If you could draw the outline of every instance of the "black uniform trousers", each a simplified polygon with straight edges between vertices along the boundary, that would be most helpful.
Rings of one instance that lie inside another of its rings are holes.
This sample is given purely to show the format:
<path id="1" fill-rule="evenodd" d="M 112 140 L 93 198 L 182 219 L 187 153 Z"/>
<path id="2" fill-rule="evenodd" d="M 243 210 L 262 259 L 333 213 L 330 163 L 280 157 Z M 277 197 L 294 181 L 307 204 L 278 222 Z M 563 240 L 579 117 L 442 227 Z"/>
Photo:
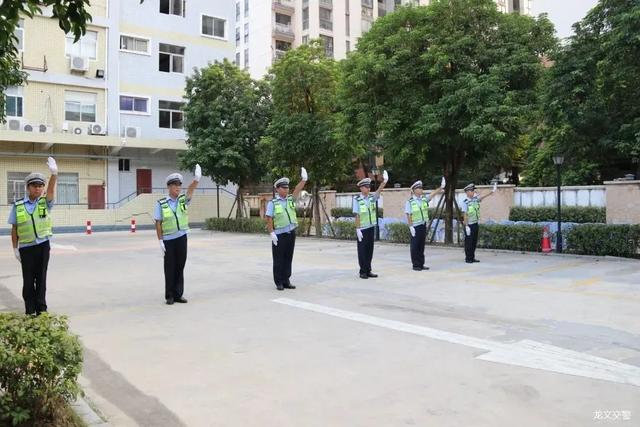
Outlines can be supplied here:
<path id="1" fill-rule="evenodd" d="M 469 225 L 471 232 L 469 236 L 465 235 L 465 261 L 473 261 L 475 258 L 475 252 L 478 240 L 479 225 L 476 223 Z"/>
<path id="2" fill-rule="evenodd" d="M 20 253 L 23 281 L 23 288 L 22 293 L 25 304 L 25 311 L 27 315 L 34 314 L 39 314 L 47 311 L 46 296 L 46 279 L 50 253 L 50 244 L 48 240 L 37 245 L 18 249 Z"/>
<path id="3" fill-rule="evenodd" d="M 276 286 L 281 285 L 283 286 L 288 284 L 291 276 L 292 268 L 292 263 L 294 252 L 296 236 L 295 230 L 290 231 L 290 232 L 278 234 L 278 242 L 276 246 L 272 241 L 273 274 L 274 282 Z"/>
<path id="4" fill-rule="evenodd" d="M 426 224 L 422 224 L 414 227 L 415 231 L 415 236 L 411 237 L 410 247 L 411 259 L 414 268 L 422 268 L 425 263 L 425 255 L 424 255 L 426 236 Z"/>
<path id="5" fill-rule="evenodd" d="M 371 273 L 372 269 L 371 264 L 373 255 L 374 247 L 375 230 L 375 226 L 362 230 L 363 237 L 362 240 L 357 242 L 357 246 L 358 260 L 360 269 L 359 273 L 362 275 L 366 274 Z"/>
<path id="6" fill-rule="evenodd" d="M 164 262 L 165 286 L 165 299 L 178 299 L 183 296 L 184 288 L 184 269 L 187 257 L 187 235 L 171 240 L 164 240 L 165 249 Z"/>

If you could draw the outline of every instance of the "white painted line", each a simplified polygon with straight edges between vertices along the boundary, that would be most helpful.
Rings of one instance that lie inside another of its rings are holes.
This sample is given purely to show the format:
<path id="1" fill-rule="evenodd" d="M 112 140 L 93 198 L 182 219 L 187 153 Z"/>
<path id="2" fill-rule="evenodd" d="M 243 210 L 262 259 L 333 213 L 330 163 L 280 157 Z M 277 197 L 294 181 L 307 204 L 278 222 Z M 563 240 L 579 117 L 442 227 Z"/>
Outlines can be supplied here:
<path id="1" fill-rule="evenodd" d="M 286 298 L 273 299 L 273 302 L 336 317 L 447 342 L 484 350 L 488 351 L 476 358 L 481 360 L 518 366 L 583 377 L 603 380 L 640 387 L 640 367 L 626 364 L 529 340 L 524 340 L 514 343 L 504 343 L 463 335 L 426 327 L 329 307 Z"/>
<path id="2" fill-rule="evenodd" d="M 63 245 L 55 243 L 51 243 L 51 248 L 54 249 L 69 250 L 74 251 L 78 251 L 78 250 L 75 246 L 71 245 Z"/>

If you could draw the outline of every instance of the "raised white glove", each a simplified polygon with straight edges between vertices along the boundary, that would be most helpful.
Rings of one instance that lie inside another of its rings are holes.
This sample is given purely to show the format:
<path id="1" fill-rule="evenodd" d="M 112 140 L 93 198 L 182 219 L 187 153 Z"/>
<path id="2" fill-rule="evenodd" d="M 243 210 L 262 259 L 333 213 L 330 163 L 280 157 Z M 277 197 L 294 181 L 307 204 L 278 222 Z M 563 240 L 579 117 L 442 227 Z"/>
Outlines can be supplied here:
<path id="1" fill-rule="evenodd" d="M 47 161 L 47 165 L 52 175 L 57 175 L 58 173 L 58 169 L 57 164 L 54 158 L 52 157 L 48 157 Z"/>
<path id="2" fill-rule="evenodd" d="M 201 166 L 198 164 L 196 164 L 194 174 L 194 180 L 197 182 L 199 182 L 202 176 Z"/>
<path id="3" fill-rule="evenodd" d="M 497 182 L 494 182 L 492 190 L 492 193 L 495 193 L 497 190 Z"/>
<path id="4" fill-rule="evenodd" d="M 14 254 L 16 259 L 20 262 L 21 262 L 21 256 L 18 248 L 14 248 L 13 251 L 14 249 Z"/>
<path id="5" fill-rule="evenodd" d="M 389 178 L 388 174 L 386 170 L 384 170 L 383 173 L 383 183 L 387 183 Z"/>
<path id="6" fill-rule="evenodd" d="M 158 240 L 160 248 L 161 248 L 162 255 L 164 256 L 166 252 L 165 244 L 164 244 L 163 240 Z"/>
<path id="7" fill-rule="evenodd" d="M 356 229 L 356 233 L 358 241 L 361 242 L 363 238 L 363 235 L 361 230 L 360 229 Z"/>
<path id="8" fill-rule="evenodd" d="M 446 185 L 446 181 L 444 175 L 441 180 L 441 184 L 440 188 L 443 189 L 445 189 Z"/>
<path id="9" fill-rule="evenodd" d="M 308 181 L 308 174 L 305 168 L 303 166 L 301 169 L 301 179 L 304 181 Z"/>
<path id="10" fill-rule="evenodd" d="M 471 232 L 471 230 L 469 226 L 467 226 L 469 225 L 465 226 L 465 232 L 467 236 L 470 236 Z"/>
<path id="11" fill-rule="evenodd" d="M 278 238 L 276 233 L 275 232 L 271 232 L 270 235 L 273 245 L 276 246 L 278 245 Z"/>
<path id="12" fill-rule="evenodd" d="M 410 228 L 410 233 L 412 237 L 415 237 L 416 234 L 415 227 L 413 226 L 408 227 Z"/>

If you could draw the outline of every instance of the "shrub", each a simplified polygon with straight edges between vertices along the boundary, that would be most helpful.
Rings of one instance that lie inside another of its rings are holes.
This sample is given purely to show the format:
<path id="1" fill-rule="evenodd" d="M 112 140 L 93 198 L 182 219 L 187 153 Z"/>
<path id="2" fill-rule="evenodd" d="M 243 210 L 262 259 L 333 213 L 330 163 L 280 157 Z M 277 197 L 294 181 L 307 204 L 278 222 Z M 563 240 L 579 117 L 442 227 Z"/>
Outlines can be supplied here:
<path id="1" fill-rule="evenodd" d="M 266 222 L 261 218 L 254 218 L 208 218 L 205 222 L 205 229 L 209 230 L 234 232 L 253 233 L 267 233 Z"/>
<path id="2" fill-rule="evenodd" d="M 392 242 L 399 243 L 409 243 L 411 238 L 409 227 L 406 223 L 400 222 L 393 223 L 389 223 L 386 225 L 388 233 L 388 240 Z"/>
<path id="3" fill-rule="evenodd" d="M 583 223 L 606 223 L 606 208 L 594 207 L 570 207 L 564 206 L 561 208 L 562 222 Z M 557 208 L 551 207 L 513 207 L 510 211 L 509 219 L 513 221 L 550 222 L 557 220 Z"/>
<path id="4" fill-rule="evenodd" d="M 343 217 L 347 218 L 351 218 L 355 216 L 352 211 L 352 208 L 332 208 L 331 211 L 331 216 L 335 218 Z M 378 210 L 380 218 L 381 217 L 383 217 L 383 208 L 379 208 Z"/>
<path id="5" fill-rule="evenodd" d="M 69 418 L 68 404 L 74 401 L 80 390 L 76 380 L 81 371 L 82 359 L 82 349 L 77 337 L 69 333 L 66 317 L 51 315 L 44 313 L 38 317 L 26 316 L 14 313 L 0 313 L 0 425 L 68 425 L 65 419 Z"/>
<path id="6" fill-rule="evenodd" d="M 296 208 L 296 214 L 298 218 L 302 218 L 304 217 L 309 218 L 313 216 L 313 214 L 312 209 L 307 209 L 305 213 L 303 208 Z M 260 217 L 260 209 L 258 208 L 250 208 L 250 217 Z"/>
<path id="7" fill-rule="evenodd" d="M 514 225 L 484 224 L 479 227 L 478 246 L 482 248 L 537 252 L 541 250 L 541 242 L 543 227 L 536 225 Z"/>
<path id="8" fill-rule="evenodd" d="M 567 245 L 567 252 L 578 254 L 603 256 L 607 255 L 612 256 L 635 258 L 640 258 L 640 225 L 616 225 L 594 224 L 583 224 L 572 228 L 566 235 Z"/>
<path id="9" fill-rule="evenodd" d="M 339 239 L 352 240 L 356 240 L 355 222 L 351 221 L 342 221 L 338 220 L 331 223 L 335 232 L 335 238 Z M 330 228 L 328 232 L 330 234 Z"/>

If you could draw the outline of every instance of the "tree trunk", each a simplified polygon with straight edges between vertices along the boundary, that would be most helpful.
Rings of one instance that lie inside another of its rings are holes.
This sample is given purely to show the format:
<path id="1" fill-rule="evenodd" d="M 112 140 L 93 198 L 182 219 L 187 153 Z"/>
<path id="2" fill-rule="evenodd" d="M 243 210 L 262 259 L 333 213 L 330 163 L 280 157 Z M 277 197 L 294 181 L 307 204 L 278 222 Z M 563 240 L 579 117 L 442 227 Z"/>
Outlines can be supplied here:
<path id="1" fill-rule="evenodd" d="M 449 163 L 445 168 L 445 177 L 446 181 L 445 194 L 445 203 L 446 208 L 445 217 L 445 244 L 453 244 L 453 219 L 457 212 L 454 212 L 454 202 L 456 194 L 456 190 L 460 160 L 460 154 L 454 151 L 454 152 L 447 161 Z"/>
<path id="2" fill-rule="evenodd" d="M 237 207 L 236 210 L 236 218 L 243 218 L 244 216 L 244 201 L 242 195 L 242 188 L 243 187 L 239 186 L 237 191 L 236 198 Z"/>
<path id="3" fill-rule="evenodd" d="M 322 237 L 322 231 L 320 215 L 320 209 L 319 190 L 318 186 L 314 183 L 313 190 L 313 219 L 315 227 L 316 237 Z"/>

